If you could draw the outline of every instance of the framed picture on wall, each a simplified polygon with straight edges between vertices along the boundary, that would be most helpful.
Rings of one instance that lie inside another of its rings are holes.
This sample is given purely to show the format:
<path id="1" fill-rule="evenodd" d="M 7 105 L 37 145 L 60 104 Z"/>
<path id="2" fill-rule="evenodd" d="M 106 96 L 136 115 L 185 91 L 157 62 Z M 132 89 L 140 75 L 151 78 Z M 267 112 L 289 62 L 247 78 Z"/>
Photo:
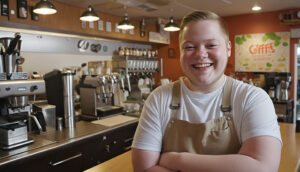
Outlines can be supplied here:
<path id="1" fill-rule="evenodd" d="M 175 58 L 175 49 L 173 48 L 169 48 L 168 51 L 168 57 L 171 58 Z"/>

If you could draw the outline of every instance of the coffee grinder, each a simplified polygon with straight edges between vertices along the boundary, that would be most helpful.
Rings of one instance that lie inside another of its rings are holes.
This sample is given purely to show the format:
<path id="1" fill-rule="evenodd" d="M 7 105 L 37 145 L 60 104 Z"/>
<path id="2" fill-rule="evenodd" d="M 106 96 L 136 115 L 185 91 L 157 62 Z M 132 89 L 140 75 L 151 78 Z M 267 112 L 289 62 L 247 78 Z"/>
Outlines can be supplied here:
<path id="1" fill-rule="evenodd" d="M 46 84 L 46 92 L 48 103 L 56 106 L 56 117 L 58 118 L 62 118 L 63 120 L 63 127 L 66 128 L 75 128 L 76 124 L 75 117 L 74 96 L 74 76 L 76 72 L 75 69 L 67 68 L 65 68 L 61 70 L 54 70 L 44 75 L 44 79 Z"/>
<path id="2" fill-rule="evenodd" d="M 10 149 L 28 144 L 33 143 L 33 140 L 28 139 L 28 132 L 30 124 L 30 119 L 31 107 L 28 102 L 28 95 L 34 95 L 44 93 L 45 89 L 44 80 L 28 80 L 27 73 L 23 72 L 19 72 L 18 68 L 18 64 L 21 64 L 20 50 L 21 44 L 20 35 L 16 34 L 14 38 L 0 38 L 1 51 L 0 56 L 1 75 L 0 80 L 0 147 L 2 149 Z"/>
<path id="3" fill-rule="evenodd" d="M 266 88 L 265 88 L 267 93 L 268 93 L 270 97 L 274 102 L 276 99 L 276 86 L 278 82 L 278 80 L 276 80 L 277 73 L 275 72 L 267 72 L 269 73 L 265 73 L 266 83 Z"/>
<path id="4" fill-rule="evenodd" d="M 287 72 L 283 73 L 277 73 L 276 77 L 275 78 L 277 82 L 276 87 L 276 96 L 277 100 L 282 101 L 288 101 L 290 98 L 290 93 L 289 93 L 291 86 L 291 74 L 290 72 Z"/>

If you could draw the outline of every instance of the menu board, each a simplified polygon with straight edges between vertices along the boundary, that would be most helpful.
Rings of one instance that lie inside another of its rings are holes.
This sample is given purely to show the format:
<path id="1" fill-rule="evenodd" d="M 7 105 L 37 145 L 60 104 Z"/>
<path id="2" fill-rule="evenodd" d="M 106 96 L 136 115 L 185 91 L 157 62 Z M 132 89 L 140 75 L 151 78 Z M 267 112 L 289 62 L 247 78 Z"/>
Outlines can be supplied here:
<path id="1" fill-rule="evenodd" d="M 253 34 L 239 35 L 235 35 L 235 71 L 240 72 L 289 72 L 290 46 L 290 32 L 274 32 L 272 33 Z"/>

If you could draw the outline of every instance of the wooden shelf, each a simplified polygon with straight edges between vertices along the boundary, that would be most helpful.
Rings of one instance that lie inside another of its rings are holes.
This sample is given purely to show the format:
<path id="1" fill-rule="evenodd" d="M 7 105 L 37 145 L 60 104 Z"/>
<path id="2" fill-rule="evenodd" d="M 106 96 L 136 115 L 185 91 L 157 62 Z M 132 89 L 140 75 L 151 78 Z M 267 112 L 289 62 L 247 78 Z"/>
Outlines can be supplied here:
<path id="1" fill-rule="evenodd" d="M 293 19 L 289 20 L 282 20 L 281 19 L 280 24 L 285 25 L 296 25 L 300 24 L 300 19 Z"/>

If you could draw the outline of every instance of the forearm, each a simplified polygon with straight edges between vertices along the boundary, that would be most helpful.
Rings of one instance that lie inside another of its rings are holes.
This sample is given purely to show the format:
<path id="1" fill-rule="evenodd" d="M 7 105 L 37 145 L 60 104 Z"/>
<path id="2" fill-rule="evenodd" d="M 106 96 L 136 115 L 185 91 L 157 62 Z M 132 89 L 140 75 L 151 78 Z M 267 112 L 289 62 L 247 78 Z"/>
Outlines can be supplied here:
<path id="1" fill-rule="evenodd" d="M 246 172 L 261 171 L 267 172 L 268 171 L 274 171 L 266 168 L 268 167 L 259 161 L 248 156 L 238 154 L 226 155 L 199 155 L 187 153 L 183 153 L 181 158 L 180 159 L 180 163 L 178 169 L 183 172 L 200 171 L 210 171 L 214 172 L 214 171 L 218 172 L 221 171 L 225 172 L 240 171 Z M 175 166 L 178 163 L 174 163 Z"/>
<path id="2" fill-rule="evenodd" d="M 171 154 L 172 158 L 169 157 L 167 161 L 160 163 L 164 167 L 183 172 L 203 171 L 212 172 L 216 171 L 217 172 L 221 171 L 225 172 L 240 171 L 247 172 L 260 171 L 269 172 L 277 170 L 276 166 L 271 169 L 271 167 L 251 157 L 244 155 L 239 154 L 225 155 L 203 155 L 187 153 L 176 153 L 172 155 Z"/>
<path id="3" fill-rule="evenodd" d="M 248 172 L 258 171 L 269 172 L 273 172 L 277 171 L 279 166 L 281 154 L 281 142 L 277 139 L 273 137 L 267 136 L 257 137 L 251 138 L 242 143 L 243 145 L 237 154 L 219 155 L 207 155 L 187 153 L 179 153 L 173 152 L 163 153 L 160 158 L 159 165 L 170 169 L 185 172 L 201 171 L 216 172 L 222 171 L 225 172 L 239 171 Z"/>

